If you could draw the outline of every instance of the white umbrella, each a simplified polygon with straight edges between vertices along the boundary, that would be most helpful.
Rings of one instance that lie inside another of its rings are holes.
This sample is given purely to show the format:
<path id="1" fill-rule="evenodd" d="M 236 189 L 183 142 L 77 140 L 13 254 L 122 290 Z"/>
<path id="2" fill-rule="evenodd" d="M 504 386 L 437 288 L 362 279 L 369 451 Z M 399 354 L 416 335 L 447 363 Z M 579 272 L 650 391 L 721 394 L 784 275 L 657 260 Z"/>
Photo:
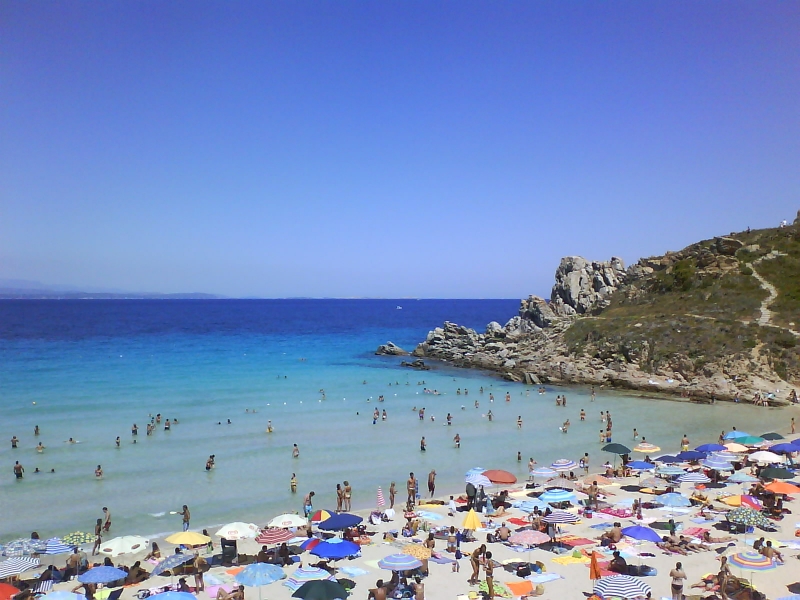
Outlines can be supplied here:
<path id="1" fill-rule="evenodd" d="M 258 534 L 259 531 L 257 526 L 251 523 L 237 522 L 233 522 L 223 526 L 217 531 L 215 535 L 231 540 L 234 539 L 242 539 L 255 538 Z"/>
<path id="2" fill-rule="evenodd" d="M 752 462 L 775 463 L 784 462 L 784 457 L 770 451 L 762 450 L 753 453 L 747 456 L 747 460 Z"/>
<path id="3" fill-rule="evenodd" d="M 131 554 L 147 550 L 150 542 L 147 538 L 136 536 L 120 536 L 102 543 L 99 549 L 100 553 L 113 557 L 125 554 Z"/>
<path id="4" fill-rule="evenodd" d="M 286 513 L 273 518 L 267 525 L 267 527 L 291 528 L 304 526 L 308 524 L 307 520 L 305 518 L 293 513 Z"/>

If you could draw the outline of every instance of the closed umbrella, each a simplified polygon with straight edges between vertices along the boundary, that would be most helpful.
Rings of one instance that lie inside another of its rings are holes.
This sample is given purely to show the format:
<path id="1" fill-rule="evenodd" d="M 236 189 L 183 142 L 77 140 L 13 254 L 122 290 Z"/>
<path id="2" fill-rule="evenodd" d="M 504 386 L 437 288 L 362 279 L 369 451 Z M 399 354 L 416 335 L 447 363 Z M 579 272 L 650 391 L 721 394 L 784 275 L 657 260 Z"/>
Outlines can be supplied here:
<path id="1" fill-rule="evenodd" d="M 626 575 L 615 575 L 613 576 L 603 577 L 596 582 L 594 588 L 594 592 L 605 597 L 618 597 L 626 599 L 631 599 L 643 597 L 647 597 L 652 594 L 651 587 L 641 579 Z"/>
<path id="2" fill-rule="evenodd" d="M 242 539 L 251 539 L 256 537 L 258 533 L 258 528 L 254 523 L 234 522 L 225 525 L 218 530 L 215 535 L 231 540 Z"/>
<path id="3" fill-rule="evenodd" d="M 325 579 L 332 581 L 337 581 L 327 570 L 316 567 L 305 566 L 295 570 L 293 574 L 284 581 L 283 585 L 294 591 L 301 587 L 304 583 L 308 581 Z"/>
<path id="4" fill-rule="evenodd" d="M 267 545 L 280 544 L 294 538 L 296 536 L 286 529 L 280 528 L 269 528 L 261 531 L 255 540 L 257 544 Z"/>
<path id="5" fill-rule="evenodd" d="M 269 521 L 267 527 L 293 528 L 307 525 L 306 519 L 296 514 L 290 513 L 286 513 L 276 517 Z"/>
<path id="6" fill-rule="evenodd" d="M 132 554 L 146 550 L 150 542 L 148 539 L 138 536 L 120 536 L 102 543 L 99 550 L 100 553 L 113 557 L 125 554 Z"/>
<path id="7" fill-rule="evenodd" d="M 480 519 L 474 509 L 470 509 L 470 510 L 465 517 L 462 526 L 463 529 L 476 530 L 481 527 L 481 523 Z"/>
<path id="8" fill-rule="evenodd" d="M 305 600 L 343 600 L 347 598 L 348 594 L 347 590 L 339 583 L 326 580 L 313 580 L 305 583 L 292 594 L 292 597 L 301 598 Z"/>
<path id="9" fill-rule="evenodd" d="M 16 576 L 27 570 L 38 567 L 40 565 L 40 561 L 38 558 L 22 557 L 11 558 L 0 563 L 0 579 Z"/>
<path id="10" fill-rule="evenodd" d="M 489 479 L 492 483 L 503 484 L 511 484 L 516 483 L 517 479 L 512 473 L 504 470 L 494 469 L 482 472 L 482 475 Z"/>
<path id="11" fill-rule="evenodd" d="M 379 486 L 377 490 L 376 505 L 377 509 L 382 507 L 386 504 L 384 496 L 382 490 L 383 489 Z"/>
<path id="12" fill-rule="evenodd" d="M 406 553 L 390 554 L 379 561 L 378 562 L 378 566 L 383 569 L 400 572 L 412 570 L 421 567 L 423 563 L 418 559 L 411 555 Z"/>
<path id="13" fill-rule="evenodd" d="M 123 579 L 127 576 L 126 572 L 120 569 L 114 567 L 104 566 L 93 567 L 76 578 L 82 583 L 92 583 L 96 584 L 101 583 L 106 584 L 115 581 Z"/>

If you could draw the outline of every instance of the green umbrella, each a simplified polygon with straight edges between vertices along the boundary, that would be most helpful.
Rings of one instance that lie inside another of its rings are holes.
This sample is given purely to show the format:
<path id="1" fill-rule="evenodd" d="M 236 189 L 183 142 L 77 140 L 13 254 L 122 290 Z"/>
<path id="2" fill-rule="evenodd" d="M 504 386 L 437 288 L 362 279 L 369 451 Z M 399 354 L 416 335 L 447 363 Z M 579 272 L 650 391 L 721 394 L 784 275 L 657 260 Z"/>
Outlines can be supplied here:
<path id="1" fill-rule="evenodd" d="M 761 437 L 753 436 L 745 436 L 736 438 L 735 442 L 744 445 L 756 445 L 761 443 L 765 441 L 765 439 Z"/>
<path id="2" fill-rule="evenodd" d="M 770 433 L 765 433 L 760 436 L 761 437 L 766 440 L 771 440 L 771 441 L 784 439 L 784 436 L 774 432 L 768 432 Z"/>
<path id="3" fill-rule="evenodd" d="M 772 529 L 775 525 L 759 512 L 747 507 L 740 507 L 730 511 L 727 515 L 727 521 L 748 526 L 755 526 Z"/>
<path id="4" fill-rule="evenodd" d="M 338 582 L 327 580 L 312 580 L 305 583 L 292 594 L 292 597 L 299 598 L 306 600 L 328 600 L 343 599 L 347 598 L 348 594 L 347 590 Z"/>
<path id="5" fill-rule="evenodd" d="M 612 443 L 605 445 L 602 449 L 602 451 L 608 452 L 619 455 L 622 455 L 631 453 L 631 449 L 621 444 L 617 443 Z"/>
<path id="6" fill-rule="evenodd" d="M 760 472 L 760 477 L 764 479 L 793 479 L 795 474 L 787 469 L 778 467 L 772 467 L 764 469 Z"/>

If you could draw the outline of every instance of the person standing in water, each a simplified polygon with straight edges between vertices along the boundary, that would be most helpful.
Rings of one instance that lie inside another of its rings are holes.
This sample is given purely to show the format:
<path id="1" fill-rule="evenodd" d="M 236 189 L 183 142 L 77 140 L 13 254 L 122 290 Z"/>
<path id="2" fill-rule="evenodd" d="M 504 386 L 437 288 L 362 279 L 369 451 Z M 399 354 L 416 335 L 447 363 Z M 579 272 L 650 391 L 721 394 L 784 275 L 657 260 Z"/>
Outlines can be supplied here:
<path id="1" fill-rule="evenodd" d="M 431 470 L 428 476 L 428 490 L 432 499 L 434 497 L 435 489 L 435 482 L 436 472 L 435 470 Z"/>
<path id="2" fill-rule="evenodd" d="M 107 507 L 103 507 L 102 512 L 103 510 L 103 531 L 107 533 L 110 529 L 112 523 L 111 520 L 111 515 L 110 511 Z"/>
<path id="3" fill-rule="evenodd" d="M 297 443 L 293 444 L 292 457 L 295 458 L 299 458 L 300 453 L 299 450 Z"/>
<path id="4" fill-rule="evenodd" d="M 427 451 L 426 450 L 426 443 L 425 436 L 422 436 L 422 437 L 420 441 L 420 450 L 423 452 Z"/>
<path id="5" fill-rule="evenodd" d="M 393 508 L 395 500 L 396 492 L 396 485 L 394 481 L 392 481 L 389 488 L 389 494 L 390 508 Z"/>
<path id="6" fill-rule="evenodd" d="M 416 480 L 413 472 L 411 472 L 408 480 L 407 481 L 407 502 L 410 506 L 414 506 L 415 502 L 416 485 Z"/>
<path id="7" fill-rule="evenodd" d="M 102 478 L 103 476 L 103 472 L 102 468 L 100 464 L 98 464 L 95 470 L 95 474 L 96 478 Z"/>
<path id="8" fill-rule="evenodd" d="M 190 512 L 187 505 L 184 504 L 182 507 L 182 511 L 178 513 L 182 516 L 182 521 L 183 531 L 188 531 L 190 524 Z"/>
<path id="9" fill-rule="evenodd" d="M 292 473 L 292 476 L 290 480 L 290 490 L 293 494 L 297 492 L 297 486 L 298 484 L 295 473 Z"/>

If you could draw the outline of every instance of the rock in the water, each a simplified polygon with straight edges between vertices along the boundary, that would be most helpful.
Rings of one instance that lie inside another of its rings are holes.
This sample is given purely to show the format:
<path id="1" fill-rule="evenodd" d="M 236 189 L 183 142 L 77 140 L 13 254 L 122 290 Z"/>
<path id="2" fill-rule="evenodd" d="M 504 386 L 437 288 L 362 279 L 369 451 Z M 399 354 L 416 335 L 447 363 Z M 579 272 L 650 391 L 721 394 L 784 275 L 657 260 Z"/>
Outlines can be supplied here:
<path id="1" fill-rule="evenodd" d="M 377 355 L 406 356 L 410 354 L 389 340 L 386 344 L 380 345 L 377 349 L 375 353 Z"/>
<path id="2" fill-rule="evenodd" d="M 731 256 L 735 255 L 736 251 L 743 247 L 744 243 L 739 240 L 727 237 L 718 237 L 714 239 L 717 252 L 724 255 Z"/>
<path id="3" fill-rule="evenodd" d="M 403 361 L 401 362 L 401 366 L 413 368 L 420 370 L 428 370 L 431 368 L 425 364 L 420 358 L 411 362 Z"/>

